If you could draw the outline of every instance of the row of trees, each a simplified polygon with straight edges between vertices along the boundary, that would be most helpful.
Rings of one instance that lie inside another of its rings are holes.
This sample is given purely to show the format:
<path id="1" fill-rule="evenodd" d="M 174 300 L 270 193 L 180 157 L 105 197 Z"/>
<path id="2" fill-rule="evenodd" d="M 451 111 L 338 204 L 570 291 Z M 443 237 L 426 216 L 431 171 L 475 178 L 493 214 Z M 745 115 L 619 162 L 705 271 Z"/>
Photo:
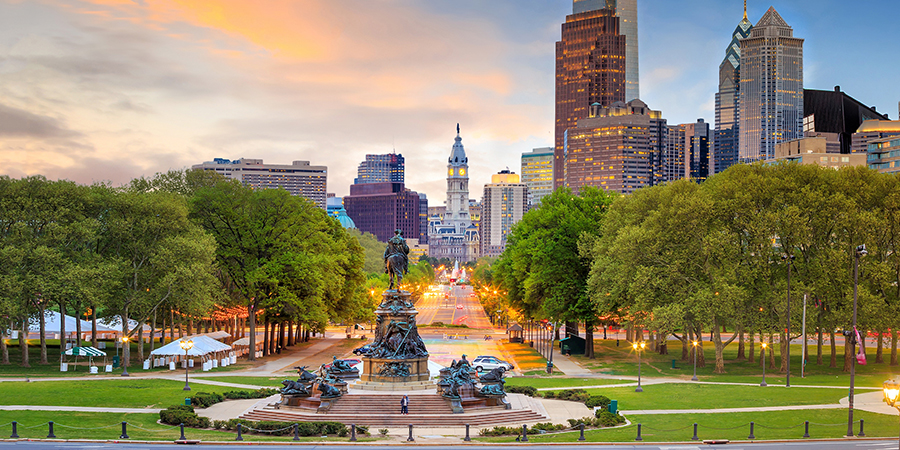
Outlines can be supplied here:
<path id="1" fill-rule="evenodd" d="M 851 329 L 853 279 L 852 274 L 856 246 L 866 244 L 869 254 L 860 260 L 859 329 L 890 335 L 891 364 L 897 364 L 897 319 L 893 316 L 900 302 L 900 179 L 863 168 L 830 169 L 793 164 L 735 166 L 701 184 L 685 180 L 640 190 L 631 195 L 611 197 L 593 189 L 584 189 L 579 197 L 562 188 L 546 199 L 539 208 L 530 211 L 511 233 L 507 249 L 493 269 L 493 278 L 507 290 L 511 305 L 529 317 L 583 321 L 589 328 L 605 318 L 628 324 L 635 330 L 651 329 L 657 342 L 664 343 L 669 335 L 681 339 L 683 357 L 688 355 L 690 341 L 704 332 L 711 333 L 716 355 L 716 372 L 724 372 L 723 348 L 737 341 L 739 358 L 747 358 L 746 343 L 750 344 L 749 360 L 753 358 L 753 341 L 780 339 L 783 371 L 786 364 L 787 320 L 791 320 L 792 339 L 799 335 L 804 295 L 810 304 L 809 327 L 817 333 L 817 364 L 823 364 L 823 343 L 826 335 L 831 343 L 831 365 L 836 366 L 835 331 Z M 791 315 L 787 318 L 787 271 L 791 270 Z M 845 347 L 844 367 L 848 370 L 852 356 L 849 345 Z M 876 361 L 882 362 L 883 340 L 878 339 Z M 644 332 L 637 331 L 630 338 L 641 339 Z"/>
<path id="2" fill-rule="evenodd" d="M 87 186 L 35 177 L 18 180 L 0 177 L 0 315 L 16 323 L 26 336 L 29 320 L 42 321 L 43 311 L 53 303 L 63 313 L 74 311 L 76 316 L 88 310 L 103 317 L 118 316 L 125 325 L 124 335 L 142 338 L 143 327 L 128 330 L 128 317 L 144 324 L 159 311 L 177 311 L 180 315 L 203 318 L 219 307 L 243 307 L 247 312 L 251 348 L 255 348 L 257 315 L 268 321 L 303 325 L 307 330 L 322 331 L 328 321 L 347 321 L 371 310 L 364 287 L 364 253 L 356 238 L 309 201 L 280 190 L 254 190 L 206 171 L 176 171 L 136 180 L 122 189 L 100 184 Z M 28 365 L 27 342 L 21 338 L 23 365 Z M 0 339 L 4 364 L 9 360 L 4 341 Z M 144 346 L 138 346 L 140 359 Z M 128 361 L 128 346 L 123 357 Z"/>

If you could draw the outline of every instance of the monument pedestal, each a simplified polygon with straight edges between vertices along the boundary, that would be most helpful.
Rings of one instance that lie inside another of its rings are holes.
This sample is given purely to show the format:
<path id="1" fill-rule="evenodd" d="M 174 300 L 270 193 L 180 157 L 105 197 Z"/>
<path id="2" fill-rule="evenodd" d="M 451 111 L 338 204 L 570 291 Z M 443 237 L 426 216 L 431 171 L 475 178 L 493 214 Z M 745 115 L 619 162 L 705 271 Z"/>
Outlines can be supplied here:
<path id="1" fill-rule="evenodd" d="M 427 381 L 431 378 L 428 366 L 428 353 L 418 333 L 416 322 L 417 311 L 411 302 L 409 292 L 397 290 L 388 290 L 383 293 L 383 300 L 375 312 L 377 325 L 372 350 L 363 358 L 364 368 L 361 381 L 367 383 L 410 383 Z"/>
<path id="2" fill-rule="evenodd" d="M 394 383 L 405 383 L 421 381 L 428 381 L 430 378 L 430 373 L 428 369 L 428 356 L 416 358 L 397 360 L 398 359 L 378 358 L 363 358 L 364 370 L 361 379 L 367 382 Z M 407 377 L 392 373 L 395 369 L 405 368 L 408 372 Z"/>

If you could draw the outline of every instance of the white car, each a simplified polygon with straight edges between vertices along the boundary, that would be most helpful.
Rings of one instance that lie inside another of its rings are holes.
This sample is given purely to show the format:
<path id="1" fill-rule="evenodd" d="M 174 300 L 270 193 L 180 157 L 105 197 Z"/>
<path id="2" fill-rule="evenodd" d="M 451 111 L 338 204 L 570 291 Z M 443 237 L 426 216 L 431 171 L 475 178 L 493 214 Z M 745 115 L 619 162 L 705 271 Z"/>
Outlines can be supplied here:
<path id="1" fill-rule="evenodd" d="M 507 370 L 513 370 L 513 365 L 503 360 L 501 360 L 493 356 L 487 356 L 483 355 L 475 358 L 471 365 L 479 372 L 488 371 L 501 367 Z"/>

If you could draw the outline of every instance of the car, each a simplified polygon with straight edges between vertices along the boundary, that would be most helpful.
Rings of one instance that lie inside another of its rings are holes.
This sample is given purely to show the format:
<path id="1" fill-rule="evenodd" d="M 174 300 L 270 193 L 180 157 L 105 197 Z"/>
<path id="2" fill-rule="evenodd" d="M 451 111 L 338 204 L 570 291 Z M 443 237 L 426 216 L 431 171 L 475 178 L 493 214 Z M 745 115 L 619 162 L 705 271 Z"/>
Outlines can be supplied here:
<path id="1" fill-rule="evenodd" d="M 367 355 L 372 349 L 370 344 L 367 344 L 353 350 L 352 352 L 354 355 L 361 356 Z"/>
<path id="2" fill-rule="evenodd" d="M 463 305 L 461 304 L 457 304 L 456 307 L 456 309 L 460 309 L 459 310 L 463 309 Z"/>
<path id="3" fill-rule="evenodd" d="M 513 370 L 514 366 L 508 362 L 499 359 L 493 356 L 482 355 L 475 358 L 471 364 L 477 372 L 487 371 L 502 367 L 507 370 Z"/>

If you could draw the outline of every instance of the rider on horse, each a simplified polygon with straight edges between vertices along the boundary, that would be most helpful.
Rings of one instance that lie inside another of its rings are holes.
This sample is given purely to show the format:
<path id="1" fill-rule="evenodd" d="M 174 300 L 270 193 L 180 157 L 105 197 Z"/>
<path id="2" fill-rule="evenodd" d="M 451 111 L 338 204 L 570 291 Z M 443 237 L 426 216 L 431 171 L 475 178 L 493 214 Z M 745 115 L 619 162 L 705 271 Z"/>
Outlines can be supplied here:
<path id="1" fill-rule="evenodd" d="M 390 274 L 390 283 L 389 290 L 395 288 L 395 281 L 398 290 L 404 274 L 408 273 L 408 258 L 409 248 L 402 236 L 402 231 L 397 229 L 394 236 L 388 241 L 387 246 L 384 252 L 385 273 Z"/>

